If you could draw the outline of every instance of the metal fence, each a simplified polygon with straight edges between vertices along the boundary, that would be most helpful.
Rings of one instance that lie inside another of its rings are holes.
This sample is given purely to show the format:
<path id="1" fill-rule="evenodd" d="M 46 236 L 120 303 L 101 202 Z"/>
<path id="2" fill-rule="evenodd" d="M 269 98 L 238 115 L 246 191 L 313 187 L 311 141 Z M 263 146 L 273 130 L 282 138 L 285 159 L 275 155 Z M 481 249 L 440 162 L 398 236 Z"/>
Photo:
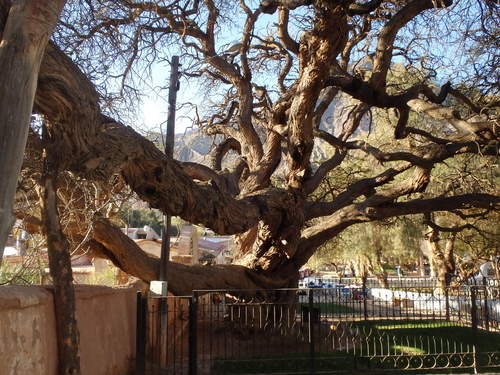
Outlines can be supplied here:
<path id="1" fill-rule="evenodd" d="M 438 279 L 431 277 L 386 277 L 387 287 L 434 287 L 438 285 Z M 345 285 L 359 285 L 363 283 L 363 278 L 359 277 L 323 277 L 309 276 L 302 280 L 303 284 L 313 284 L 310 286 L 317 286 L 322 285 L 326 286 Z M 364 282 L 368 288 L 383 286 L 381 280 L 371 277 L 369 278 L 365 278 Z M 302 285 L 306 287 L 310 285 Z"/>
<path id="2" fill-rule="evenodd" d="M 386 278 L 387 287 L 392 288 L 406 288 L 423 287 L 434 288 L 439 287 L 440 283 L 436 277 L 397 276 L 390 276 Z M 363 277 L 334 277 L 312 276 L 307 276 L 299 282 L 305 287 L 312 286 L 316 287 L 320 286 L 324 287 L 340 285 L 359 285 L 363 284 Z M 488 286 L 495 287 L 500 287 L 500 279 L 496 279 L 488 277 L 477 276 L 464 280 L 453 278 L 449 281 L 451 285 L 481 285 L 485 282 Z M 364 280 L 364 284 L 369 288 L 378 288 L 383 287 L 381 279 L 379 279 L 372 277 L 366 277 Z"/>
<path id="3" fill-rule="evenodd" d="M 483 369 L 500 367 L 500 355 L 496 350 L 486 351 L 479 346 L 433 335 L 431 327 L 466 327 L 472 332 L 491 331 L 492 340 L 500 340 L 499 327 L 500 318 L 499 287 L 487 283 L 463 287 L 438 288 L 425 286 L 381 288 L 355 284 L 338 284 L 328 288 L 262 290 L 225 290 L 197 291 L 186 297 L 138 297 L 137 374 L 244 374 L 285 373 L 307 374 L 322 373 L 355 373 L 369 368 L 371 374 L 377 371 L 434 370 L 456 368 Z M 388 323 L 413 329 L 416 324 L 429 328 L 429 333 L 424 335 L 398 334 L 386 329 Z"/>

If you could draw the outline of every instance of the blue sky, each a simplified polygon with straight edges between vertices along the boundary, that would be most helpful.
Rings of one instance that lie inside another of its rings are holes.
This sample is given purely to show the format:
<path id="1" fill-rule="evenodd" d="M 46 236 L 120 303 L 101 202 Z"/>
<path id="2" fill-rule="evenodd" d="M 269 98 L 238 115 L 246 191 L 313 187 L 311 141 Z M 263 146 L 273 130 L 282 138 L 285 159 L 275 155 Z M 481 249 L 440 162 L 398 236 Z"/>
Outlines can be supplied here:
<path id="1" fill-rule="evenodd" d="M 159 87 L 167 87 L 169 82 L 170 67 L 155 67 L 150 86 L 158 88 L 155 90 L 148 90 L 147 94 L 143 98 L 138 116 L 142 124 L 141 128 L 145 128 L 151 130 L 160 130 L 161 127 L 165 133 L 168 108 L 168 97 L 167 90 L 161 90 L 163 95 L 158 95 Z M 182 103 L 188 101 L 193 103 L 196 99 L 196 90 L 191 89 L 185 79 L 181 79 L 181 85 L 177 99 L 178 106 Z M 192 122 L 186 117 L 189 115 L 189 110 L 185 108 L 179 108 L 176 112 L 176 133 L 184 133 L 187 128 L 192 126 Z"/>
<path id="2" fill-rule="evenodd" d="M 463 16 L 463 10 L 458 6 L 451 10 L 428 10 L 423 19 L 416 20 L 414 25 L 423 39 L 422 45 L 416 44 L 411 45 L 415 48 L 416 55 L 421 56 L 425 59 L 432 59 L 432 54 L 438 60 L 443 59 L 441 66 L 432 65 L 432 60 L 427 61 L 437 70 L 436 82 L 444 82 L 451 77 L 460 79 L 457 75 L 467 65 L 465 52 L 466 45 L 455 45 L 451 48 L 446 44 L 457 37 L 451 30 L 447 30 L 447 26 L 454 27 L 453 23 Z M 158 130 L 166 120 L 168 107 L 167 90 L 170 72 L 170 67 L 164 61 L 161 65 L 157 63 L 152 69 L 150 77 L 145 83 L 144 95 L 138 116 L 139 120 L 137 126 L 142 129 Z M 205 97 L 196 79 L 181 78 L 181 86 L 178 95 L 178 107 L 181 103 L 190 102 L 206 107 L 210 107 L 210 100 Z M 219 49 L 236 42 L 240 34 L 242 19 L 238 20 L 232 20 L 233 24 L 220 33 L 218 43 Z M 193 122 L 187 117 L 194 114 L 191 107 L 178 108 L 176 119 L 176 133 L 184 133 L 187 128 L 191 127 Z M 275 87 L 275 75 L 271 76 L 261 74 L 256 76 L 259 84 L 268 83 L 268 88 Z M 265 33 L 275 21 L 274 16 L 265 16 L 260 31 Z M 437 17 L 439 27 L 432 29 L 426 28 L 424 18 L 432 18 Z M 412 38 L 403 30 L 399 35 L 404 38 Z M 431 54 L 426 56 L 425 50 L 430 47 Z M 400 61 L 397 57 L 393 61 Z M 464 7 L 468 2 L 464 1 Z M 430 42 L 430 46 L 425 44 Z"/>

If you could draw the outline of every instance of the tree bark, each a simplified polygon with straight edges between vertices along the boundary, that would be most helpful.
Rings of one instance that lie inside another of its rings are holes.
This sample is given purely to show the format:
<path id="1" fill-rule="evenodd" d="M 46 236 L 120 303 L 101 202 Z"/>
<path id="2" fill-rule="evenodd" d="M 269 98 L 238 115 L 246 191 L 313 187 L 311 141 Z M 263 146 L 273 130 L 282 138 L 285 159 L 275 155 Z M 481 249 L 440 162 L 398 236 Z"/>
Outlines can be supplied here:
<path id="1" fill-rule="evenodd" d="M 418 267 L 420 276 L 422 277 L 426 276 L 425 268 L 425 264 L 424 255 L 421 248 L 419 248 L 418 259 Z"/>
<path id="2" fill-rule="evenodd" d="M 265 116 L 269 123 L 265 152 L 260 137 L 253 125 L 254 109 L 250 71 L 244 45 L 240 53 L 244 73 L 215 53 L 213 29 L 218 18 L 215 4 L 207 5 L 208 17 L 206 33 L 176 20 L 167 7 L 158 7 L 151 3 L 119 3 L 134 9 L 147 9 L 169 19 L 170 26 L 175 32 L 198 39 L 208 63 L 238 89 L 238 113 L 233 110 L 212 128 L 234 138 L 236 144 L 221 148 L 215 163 L 216 170 L 220 168 L 220 160 L 230 148 L 239 150 L 246 166 L 244 174 L 229 173 L 235 178 L 229 189 L 219 171 L 209 171 L 194 165 L 180 164 L 157 149 L 155 145 L 130 128 L 104 114 L 99 107 L 99 96 L 93 84 L 70 58 L 54 45 L 50 44 L 41 67 L 34 110 L 48 119 L 49 134 L 61 161 L 60 168 L 94 181 L 108 181 L 110 176 L 120 174 L 131 189 L 143 200 L 165 213 L 179 216 L 192 223 L 201 223 L 220 234 L 246 234 L 240 239 L 244 245 L 235 260 L 240 266 L 214 267 L 190 267 L 171 265 L 176 274 L 170 283 L 181 295 L 193 288 L 215 288 L 291 286 L 301 265 L 305 263 L 319 246 L 353 224 L 407 214 L 485 206 L 490 209 L 499 198 L 481 194 L 424 200 L 398 201 L 399 197 L 423 191 L 429 182 L 432 165 L 460 152 L 446 142 L 436 151 L 409 156 L 407 152 L 386 154 L 368 145 L 361 146 L 357 143 L 340 141 L 342 151 L 310 179 L 316 108 L 319 95 L 327 83 L 326 75 L 345 46 L 350 30 L 344 2 L 319 0 L 315 4 L 315 20 L 312 29 L 304 35 L 298 50 L 300 62 L 299 78 Z M 330 202 L 320 202 L 309 211 L 306 198 L 317 186 L 326 173 L 340 163 L 350 147 L 376 155 L 379 161 L 404 161 L 401 167 L 390 168 L 380 175 L 354 183 Z M 128 272 L 145 280 L 157 277 L 157 262 L 144 255 L 133 243 L 96 219 L 93 235 L 95 248 Z M 392 44 L 399 29 L 426 7 L 431 7 L 434 2 L 413 0 L 390 23 L 382 35 L 383 48 L 378 53 L 375 85 L 381 90 L 371 90 L 363 111 L 368 111 L 368 104 L 379 105 L 381 95 L 387 97 L 387 107 L 397 107 L 383 89 L 386 75 L 392 53 Z M 282 152 L 288 159 L 287 183 L 273 188 L 270 178 L 278 165 Z M 397 186 L 381 188 L 412 167 L 417 170 L 414 176 Z M 248 17 L 245 30 L 248 48 L 255 13 Z M 480 144 L 469 145 L 460 145 L 461 152 L 479 152 Z M 227 125 L 234 113 L 239 130 Z M 310 226 L 306 221 L 321 215 L 323 220 Z M 274 128 L 286 130 L 278 135 Z M 362 80 L 362 89 L 370 85 Z M 177 287 L 175 283 L 181 281 L 185 284 Z"/>
<path id="3" fill-rule="evenodd" d="M 24 0 L 12 2 L 8 0 L 1 0 L 0 5 L 0 18 L 4 18 L 7 13 L 4 29 L 0 29 L 0 97 L 0 244 L 0 263 L 2 258 L 4 246 L 13 221 L 12 210 L 12 204 L 22 163 L 36 88 L 39 69 L 46 45 L 59 17 L 61 11 L 66 1 L 61 0 L 47 1 Z"/>
<path id="4" fill-rule="evenodd" d="M 189 295 L 193 290 L 210 289 L 267 289 L 286 287 L 289 281 L 285 278 L 267 277 L 258 272 L 243 266 L 234 264 L 228 265 L 200 266 L 196 265 L 189 266 L 169 261 L 168 267 L 169 271 L 167 278 L 169 289 L 174 295 Z M 146 254 L 137 244 L 106 219 L 98 217 L 93 224 L 93 236 L 95 240 L 91 245 L 91 249 L 94 255 L 110 259 L 115 265 L 127 273 L 148 282 L 156 279 L 159 271 L 159 259 Z"/>
<path id="5" fill-rule="evenodd" d="M 43 176 L 44 188 L 44 195 L 42 205 L 44 228 L 47 238 L 47 242 L 50 274 L 52 278 L 54 289 L 54 302 L 58 349 L 58 361 L 59 375 L 80 375 L 79 340 L 79 333 L 75 313 L 75 296 L 72 273 L 69 243 L 61 229 L 57 207 L 57 198 L 54 186 L 56 175 L 50 171 L 46 171 Z"/>
<path id="6" fill-rule="evenodd" d="M 388 283 L 388 276 L 383 266 L 382 257 L 383 249 L 382 240 L 380 232 L 380 227 L 376 223 L 372 223 L 371 228 L 371 232 L 373 240 L 374 252 L 375 252 L 374 257 L 375 262 L 373 271 L 374 275 L 378 281 L 382 288 L 388 288 L 389 284 Z"/>
<path id="7" fill-rule="evenodd" d="M 453 231 L 449 236 L 446 241 L 445 249 L 444 254 L 444 259 L 446 271 L 446 281 L 447 285 L 449 285 L 454 274 L 456 269 L 456 264 L 454 254 L 455 244 L 457 233 Z"/>
<path id="8" fill-rule="evenodd" d="M 376 251 L 375 257 L 375 261 L 373 262 L 369 257 L 369 261 L 368 264 L 370 273 L 372 273 L 377 280 L 379 284 L 382 288 L 387 288 L 389 287 L 388 280 L 388 275 L 384 268 L 383 269 L 383 264 L 381 260 L 381 252 Z"/>
<path id="9" fill-rule="evenodd" d="M 72 273 L 70 244 L 62 229 L 58 208 L 57 181 L 59 173 L 58 160 L 52 151 L 52 145 L 48 139 L 46 121 L 42 128 L 42 139 L 44 146 L 42 159 L 43 163 L 41 181 L 43 188 L 43 197 L 41 197 L 41 206 L 43 229 L 47 239 L 47 244 L 50 274 L 52 278 L 58 349 L 58 364 L 59 374 L 68 375 L 80 375 L 79 342 L 79 333 L 76 318 L 76 304 Z"/>
<path id="10" fill-rule="evenodd" d="M 439 241 L 440 241 L 439 232 L 436 228 L 428 227 L 429 231 L 427 234 L 427 239 L 431 256 L 431 262 L 438 281 L 438 285 L 443 292 L 447 286 L 448 287 L 451 281 L 451 278 L 455 270 L 454 251 L 454 245 L 456 233 L 452 233 L 451 235 L 447 240 L 444 253 L 442 250 Z"/>

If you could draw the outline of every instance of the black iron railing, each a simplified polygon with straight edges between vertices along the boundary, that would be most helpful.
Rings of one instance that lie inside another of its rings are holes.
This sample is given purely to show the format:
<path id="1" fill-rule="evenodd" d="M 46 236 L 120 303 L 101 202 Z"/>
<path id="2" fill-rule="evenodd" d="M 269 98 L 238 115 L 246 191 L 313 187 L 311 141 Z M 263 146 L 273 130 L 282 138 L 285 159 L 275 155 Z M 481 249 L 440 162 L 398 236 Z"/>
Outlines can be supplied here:
<path id="1" fill-rule="evenodd" d="M 138 296 L 137 374 L 244 374 L 288 372 L 308 374 L 323 373 L 354 373 L 369 368 L 372 374 L 377 371 L 434 370 L 457 368 L 484 369 L 500 368 L 500 291 L 498 285 L 483 283 L 466 286 L 441 288 L 420 286 L 381 288 L 358 284 L 339 284 L 326 288 L 264 290 L 227 290 L 195 291 L 192 296 L 159 298 Z M 480 334 L 481 338 L 464 342 L 463 338 Z M 450 332 L 454 335 L 461 332 L 465 335 L 449 338 Z"/>

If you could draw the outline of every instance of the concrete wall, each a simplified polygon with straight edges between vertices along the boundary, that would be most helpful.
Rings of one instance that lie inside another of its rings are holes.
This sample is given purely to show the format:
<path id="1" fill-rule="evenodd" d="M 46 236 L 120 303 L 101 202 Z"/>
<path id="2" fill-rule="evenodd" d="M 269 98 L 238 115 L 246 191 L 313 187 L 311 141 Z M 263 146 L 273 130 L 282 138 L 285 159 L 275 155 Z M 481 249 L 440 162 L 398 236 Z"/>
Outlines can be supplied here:
<path id="1" fill-rule="evenodd" d="M 6 375 L 43 374 L 51 375 L 56 374 L 57 358 L 57 352 L 52 294 L 41 287 L 0 286 L 0 365 L 2 369 L 1 373 Z"/>
<path id="2" fill-rule="evenodd" d="M 77 317 L 80 333 L 80 352 L 82 375 L 122 375 L 131 374 L 132 360 L 135 354 L 135 311 L 136 301 L 135 288 L 122 289 L 85 285 L 76 287 L 76 299 Z M 0 374 L 5 375 L 57 375 L 57 350 L 53 298 L 49 289 L 36 286 L 2 286 L 0 290 Z"/>

